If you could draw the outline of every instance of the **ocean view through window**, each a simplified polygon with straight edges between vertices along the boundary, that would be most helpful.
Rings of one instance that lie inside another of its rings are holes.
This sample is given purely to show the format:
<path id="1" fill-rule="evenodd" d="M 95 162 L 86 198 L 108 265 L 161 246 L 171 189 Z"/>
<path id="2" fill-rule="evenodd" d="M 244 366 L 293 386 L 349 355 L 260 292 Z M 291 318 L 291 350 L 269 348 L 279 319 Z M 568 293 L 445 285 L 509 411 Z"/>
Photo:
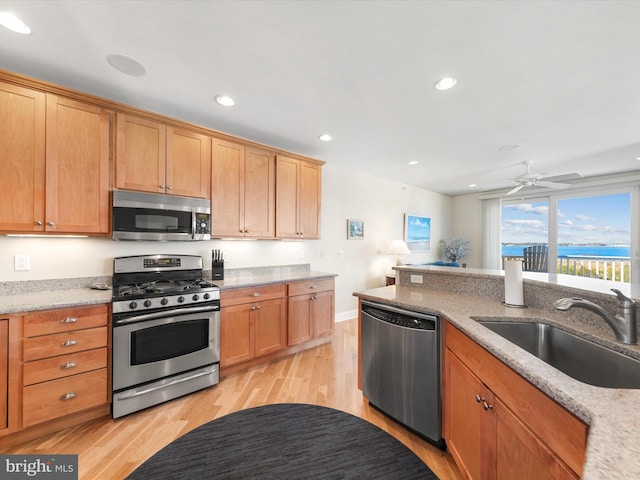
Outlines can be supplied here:
<path id="1" fill-rule="evenodd" d="M 502 259 L 522 258 L 524 247 L 534 245 L 552 246 L 549 250 L 549 272 L 626 282 L 630 282 L 631 230 L 631 196 L 628 192 L 603 195 L 564 198 L 517 203 L 513 202 L 505 202 L 502 207 L 501 244 Z M 549 208 L 556 208 L 550 222 Z"/>

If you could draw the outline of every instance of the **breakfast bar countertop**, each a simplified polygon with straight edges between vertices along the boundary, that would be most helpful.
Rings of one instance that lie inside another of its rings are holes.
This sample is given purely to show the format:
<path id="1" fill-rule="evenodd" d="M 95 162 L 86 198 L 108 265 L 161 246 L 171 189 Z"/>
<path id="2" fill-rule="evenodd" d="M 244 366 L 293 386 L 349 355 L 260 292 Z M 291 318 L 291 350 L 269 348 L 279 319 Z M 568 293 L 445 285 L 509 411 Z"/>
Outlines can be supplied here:
<path id="1" fill-rule="evenodd" d="M 474 318 L 530 321 L 534 319 L 543 319 L 548 323 L 555 323 L 571 331 L 579 332 L 617 350 L 621 350 L 633 357 L 640 358 L 640 347 L 616 344 L 611 334 L 602 339 L 602 331 L 589 325 L 567 320 L 563 313 L 537 308 L 511 308 L 492 298 L 412 286 L 388 286 L 353 293 L 359 298 L 440 315 L 560 404 L 590 425 L 586 462 L 582 478 L 587 480 L 640 478 L 640 390 L 633 390 L 595 387 L 578 381 L 568 376 L 478 323 Z"/>

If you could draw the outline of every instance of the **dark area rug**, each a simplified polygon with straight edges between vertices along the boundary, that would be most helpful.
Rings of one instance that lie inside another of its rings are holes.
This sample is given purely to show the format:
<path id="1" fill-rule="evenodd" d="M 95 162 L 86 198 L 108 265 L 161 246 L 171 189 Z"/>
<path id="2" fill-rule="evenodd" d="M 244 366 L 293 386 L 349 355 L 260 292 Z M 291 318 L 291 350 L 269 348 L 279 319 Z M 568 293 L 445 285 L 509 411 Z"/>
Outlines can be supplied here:
<path id="1" fill-rule="evenodd" d="M 154 455 L 134 471 L 127 479 L 152 479 L 156 480 L 181 479 L 197 480 L 204 479 L 280 479 L 284 480 L 303 479 L 418 479 L 437 480 L 436 476 L 414 453 L 393 437 L 377 427 L 355 416 L 335 409 L 305 404 L 275 404 L 243 410 L 220 418 L 203 425 L 177 439 Z"/>

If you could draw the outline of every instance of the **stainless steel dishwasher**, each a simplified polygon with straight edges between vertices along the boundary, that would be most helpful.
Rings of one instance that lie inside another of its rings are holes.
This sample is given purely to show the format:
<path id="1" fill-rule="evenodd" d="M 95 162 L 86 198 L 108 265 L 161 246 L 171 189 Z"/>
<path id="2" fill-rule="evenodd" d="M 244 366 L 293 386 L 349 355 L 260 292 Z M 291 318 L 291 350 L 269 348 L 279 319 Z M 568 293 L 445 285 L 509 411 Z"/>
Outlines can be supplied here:
<path id="1" fill-rule="evenodd" d="M 446 448 L 442 438 L 441 415 L 441 371 L 440 320 L 438 316 L 403 309 L 388 305 L 363 300 L 361 308 L 362 340 L 362 371 L 363 393 L 371 405 L 409 428 L 441 448 Z"/>

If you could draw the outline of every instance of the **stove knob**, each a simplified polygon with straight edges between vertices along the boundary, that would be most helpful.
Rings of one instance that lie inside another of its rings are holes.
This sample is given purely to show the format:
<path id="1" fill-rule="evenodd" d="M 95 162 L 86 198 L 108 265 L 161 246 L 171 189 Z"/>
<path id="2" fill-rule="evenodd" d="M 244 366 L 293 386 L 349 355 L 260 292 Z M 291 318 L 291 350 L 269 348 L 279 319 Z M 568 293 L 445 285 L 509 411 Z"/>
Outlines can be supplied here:
<path id="1" fill-rule="evenodd" d="M 204 299 L 207 300 L 210 298 L 210 294 L 209 293 L 205 293 L 204 295 Z"/>
<path id="2" fill-rule="evenodd" d="M 199 300 L 199 296 L 196 294 L 197 295 L 193 295 L 192 300 L 195 301 Z"/>
<path id="3" fill-rule="evenodd" d="M 178 303 L 183 303 L 185 300 L 184 296 L 181 296 L 177 299 Z"/>
<path id="4" fill-rule="evenodd" d="M 169 302 L 167 298 L 164 298 L 159 302 L 163 305 L 167 305 Z"/>
<path id="5" fill-rule="evenodd" d="M 132 301 L 129 305 L 129 308 L 132 309 L 136 309 L 138 305 L 137 304 L 137 303 Z"/>
<path id="6" fill-rule="evenodd" d="M 149 300 L 145 300 L 144 305 L 146 307 L 150 307 L 152 304 L 153 303 Z"/>

